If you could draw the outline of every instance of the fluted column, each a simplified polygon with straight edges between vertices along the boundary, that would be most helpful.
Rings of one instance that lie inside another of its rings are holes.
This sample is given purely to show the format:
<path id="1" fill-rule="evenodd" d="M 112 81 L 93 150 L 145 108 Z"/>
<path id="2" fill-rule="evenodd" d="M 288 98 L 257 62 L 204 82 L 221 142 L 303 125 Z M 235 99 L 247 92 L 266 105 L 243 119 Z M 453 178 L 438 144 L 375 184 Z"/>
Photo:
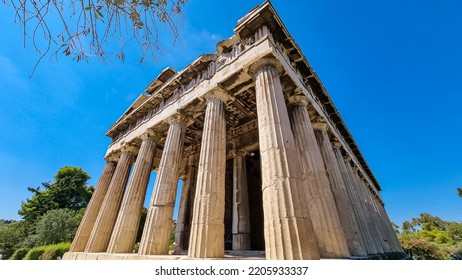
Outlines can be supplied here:
<path id="1" fill-rule="evenodd" d="M 149 131 L 141 135 L 142 143 L 127 188 L 123 198 L 121 206 L 108 248 L 108 253 L 130 253 L 133 251 L 140 221 L 148 183 L 152 169 L 153 161 L 156 149 L 156 141 L 153 132 Z"/>
<path id="2" fill-rule="evenodd" d="M 356 256 L 363 256 L 368 254 L 362 243 L 362 239 L 360 231 L 354 212 L 353 207 L 347 192 L 345 183 L 342 176 L 339 165 L 333 150 L 331 141 L 329 140 L 329 136 L 327 132 L 327 123 L 318 123 L 314 125 L 316 137 L 320 146 L 329 177 L 338 211 L 339 216 L 345 236 L 350 254 Z"/>
<path id="3" fill-rule="evenodd" d="M 97 218 L 93 229 L 84 252 L 105 252 L 107 248 L 118 213 L 125 188 L 129 175 L 132 163 L 135 155 L 133 147 L 126 146 L 122 148 L 122 152 L 108 190 Z"/>
<path id="4" fill-rule="evenodd" d="M 380 201 L 376 201 L 382 220 L 383 218 L 383 223 L 388 227 L 388 231 L 389 235 L 388 235 L 390 242 L 391 248 L 393 252 L 404 252 L 401 243 L 400 243 L 396 233 L 391 222 L 385 209 L 383 205 Z"/>
<path id="5" fill-rule="evenodd" d="M 296 95 L 289 98 L 291 104 L 289 112 L 291 124 L 299 157 L 309 204 L 314 230 L 318 241 L 320 254 L 321 258 L 347 258 L 350 256 L 338 213 L 330 183 L 326 173 L 322 156 L 314 132 L 307 109 L 308 101 L 305 96 Z"/>
<path id="6" fill-rule="evenodd" d="M 353 174 L 356 180 L 357 184 L 358 192 L 365 208 L 366 208 L 366 215 L 369 225 L 369 227 L 372 231 L 372 235 L 374 240 L 377 245 L 378 250 L 377 253 L 381 254 L 387 251 L 386 243 L 384 243 L 384 239 L 377 225 L 375 214 L 375 212 L 371 204 L 370 199 L 370 195 L 369 191 L 361 179 L 358 174 L 358 166 L 352 166 Z"/>
<path id="7" fill-rule="evenodd" d="M 371 242 L 373 249 L 372 254 L 380 254 L 384 252 L 380 239 L 377 234 L 373 220 L 371 218 L 371 210 L 367 202 L 366 198 L 364 194 L 364 190 L 361 184 L 358 180 L 358 177 L 354 167 L 352 165 L 352 159 L 348 156 L 345 157 L 346 162 L 345 162 L 356 194 L 358 198 L 358 202 L 362 210 L 362 214 L 368 231 L 369 239 Z"/>
<path id="8" fill-rule="evenodd" d="M 109 186 L 115 170 L 117 164 L 112 158 L 107 160 L 100 178 L 96 186 L 90 201 L 87 207 L 84 215 L 81 221 L 69 251 L 72 252 L 83 252 L 87 244 L 96 220 Z"/>
<path id="9" fill-rule="evenodd" d="M 168 254 L 170 236 L 173 223 L 173 215 L 178 183 L 180 161 L 183 153 L 185 133 L 184 117 L 179 114 L 169 120 L 170 124 L 161 159 L 154 188 L 153 195 L 151 199 L 141 240 L 139 251 L 139 255 L 155 255 Z"/>
<path id="10" fill-rule="evenodd" d="M 341 145 L 338 143 L 334 143 L 333 146 L 336 159 L 341 171 L 342 177 L 346 185 L 346 189 L 350 200 L 352 204 L 353 209 L 358 225 L 361 235 L 362 239 L 362 243 L 365 248 L 368 255 L 376 253 L 375 245 L 372 241 L 371 232 L 368 227 L 364 211 L 365 211 L 362 205 L 358 194 L 356 191 L 356 187 L 349 170 L 348 165 L 351 168 L 350 164 L 345 161 L 340 149 Z"/>
<path id="11" fill-rule="evenodd" d="M 385 243 L 386 252 L 394 252 L 393 245 L 393 241 L 390 234 L 389 229 L 393 228 L 388 226 L 390 225 L 391 227 L 391 223 L 388 225 L 386 224 L 378 205 L 377 202 L 376 194 L 374 190 L 370 190 L 369 195 L 370 193 L 370 202 L 374 210 L 376 223 L 378 228 L 382 235 L 384 243 Z M 370 188 L 374 188 L 371 185 Z"/>
<path id="12" fill-rule="evenodd" d="M 380 253 L 390 252 L 388 241 L 385 237 L 384 233 L 381 228 L 378 219 L 378 213 L 373 205 L 372 199 L 372 195 L 368 187 L 359 175 L 358 172 L 358 167 L 354 165 L 353 169 L 361 191 L 363 192 L 362 196 L 364 200 L 365 204 L 368 209 L 368 215 L 370 222 L 371 220 L 371 225 L 375 233 L 374 235 L 377 243 L 380 245 Z"/>
<path id="13" fill-rule="evenodd" d="M 388 236 L 388 230 L 383 221 L 381 217 L 381 213 L 379 211 L 375 202 L 375 196 L 367 187 L 366 190 L 369 196 L 369 202 L 373 211 L 372 213 L 374 221 L 376 228 L 380 235 L 382 243 L 382 247 L 383 247 L 385 252 L 391 252 L 393 251 L 391 246 L 389 237 Z"/>
<path id="14" fill-rule="evenodd" d="M 351 164 L 351 157 L 345 156 L 344 158 L 347 171 L 352 185 L 351 186 L 355 193 L 357 199 L 358 205 L 361 210 L 361 216 L 363 220 L 366 229 L 366 233 L 370 242 L 372 250 L 371 250 L 370 254 L 378 254 L 383 253 L 382 247 L 377 237 L 373 223 L 370 217 L 369 209 L 366 203 L 363 191 L 358 183 L 357 177 L 354 170 Z"/>
<path id="15" fill-rule="evenodd" d="M 219 92 L 207 96 L 207 107 L 205 115 L 198 171 L 194 204 L 193 216 L 189 241 L 188 256 L 192 258 L 199 258 L 214 257 L 219 258 L 224 256 L 224 216 L 226 152 L 226 127 L 224 103 L 227 97 Z"/>
<path id="16" fill-rule="evenodd" d="M 233 250 L 250 250 L 250 229 L 249 202 L 248 195 L 247 176 L 245 158 L 245 152 L 236 152 L 233 161 L 233 206 L 232 219 Z"/>
<path id="17" fill-rule="evenodd" d="M 190 232 L 187 229 L 189 222 L 189 217 L 192 213 L 187 213 L 189 209 L 191 198 L 194 194 L 193 191 L 196 181 L 197 170 L 196 161 L 196 155 L 191 155 L 188 160 L 188 167 L 186 176 L 183 182 L 182 188 L 179 208 L 175 235 L 175 244 L 174 253 L 179 254 L 186 244 L 187 240 L 186 234 Z"/>
<path id="18" fill-rule="evenodd" d="M 310 216 L 310 211 L 307 206 L 309 202 L 305 193 L 301 171 L 297 158 L 298 154 L 296 150 L 294 137 L 290 127 L 290 123 L 279 76 L 282 70 L 276 59 L 261 59 L 250 68 L 255 80 L 256 101 L 258 118 L 259 140 L 261 159 L 263 207 L 264 215 L 264 230 L 266 258 L 274 260 L 280 259 L 319 259 L 319 251 Z"/>

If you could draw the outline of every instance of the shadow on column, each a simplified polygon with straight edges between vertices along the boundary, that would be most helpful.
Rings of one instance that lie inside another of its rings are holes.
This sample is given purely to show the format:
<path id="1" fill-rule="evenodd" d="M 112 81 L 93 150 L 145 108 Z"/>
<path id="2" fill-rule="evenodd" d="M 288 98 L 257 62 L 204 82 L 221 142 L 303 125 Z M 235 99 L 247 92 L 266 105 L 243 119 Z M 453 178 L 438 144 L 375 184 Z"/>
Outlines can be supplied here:
<path id="1" fill-rule="evenodd" d="M 247 173 L 247 177 L 249 197 L 249 209 L 251 229 L 251 249 L 261 251 L 265 250 L 264 227 L 263 205 L 262 200 L 262 187 L 260 157 L 260 152 L 258 150 L 253 152 L 248 156 L 246 158 Z"/>

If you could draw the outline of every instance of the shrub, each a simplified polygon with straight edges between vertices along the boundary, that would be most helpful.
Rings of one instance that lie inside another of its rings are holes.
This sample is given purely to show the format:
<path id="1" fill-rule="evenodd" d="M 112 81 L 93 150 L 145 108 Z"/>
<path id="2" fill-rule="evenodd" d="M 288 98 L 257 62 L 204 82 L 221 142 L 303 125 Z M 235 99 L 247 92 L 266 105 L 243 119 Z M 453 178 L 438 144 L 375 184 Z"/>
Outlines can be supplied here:
<path id="1" fill-rule="evenodd" d="M 53 256 L 54 255 L 56 250 L 54 246 L 46 246 L 46 249 L 45 249 L 43 254 L 42 255 L 41 260 L 52 260 L 54 259 Z"/>
<path id="2" fill-rule="evenodd" d="M 71 244 L 72 243 L 61 243 L 57 244 L 46 246 L 47 248 L 44 253 L 42 257 L 43 260 L 55 260 L 62 257 L 64 254 L 65 253 L 69 251 Z"/>
<path id="3" fill-rule="evenodd" d="M 63 254 L 69 251 L 71 244 L 72 243 L 60 243 L 58 244 L 49 245 L 45 246 L 35 247 L 29 250 L 27 254 L 24 259 L 27 260 L 54 260 L 58 259 L 58 257 L 62 258 Z"/>
<path id="4" fill-rule="evenodd" d="M 25 257 L 29 250 L 29 248 L 20 248 L 15 251 L 10 259 L 13 260 L 21 260 Z"/>
<path id="5" fill-rule="evenodd" d="M 40 247 L 35 247 L 29 250 L 25 257 L 24 256 L 24 260 L 40 260 L 47 246 L 38 246 Z"/>

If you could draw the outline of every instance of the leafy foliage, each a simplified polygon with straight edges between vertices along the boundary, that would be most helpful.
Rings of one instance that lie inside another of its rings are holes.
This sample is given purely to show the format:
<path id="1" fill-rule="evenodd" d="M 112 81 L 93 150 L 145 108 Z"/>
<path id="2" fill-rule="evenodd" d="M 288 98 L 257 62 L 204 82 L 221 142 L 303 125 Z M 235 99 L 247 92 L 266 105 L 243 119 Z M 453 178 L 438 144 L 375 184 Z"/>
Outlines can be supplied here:
<path id="1" fill-rule="evenodd" d="M 29 248 L 20 248 L 15 251 L 10 259 L 13 260 L 22 260 L 27 254 L 29 250 Z"/>
<path id="2" fill-rule="evenodd" d="M 7 259 L 11 258 L 14 252 L 18 251 L 14 258 L 19 258 L 23 251 L 19 248 L 31 248 L 35 246 L 71 241 L 93 192 L 93 187 L 85 185 L 90 177 L 85 171 L 80 168 L 67 166 L 59 169 L 54 177 L 55 181 L 51 183 L 41 183 L 44 189 L 36 188 L 27 188 L 33 193 L 31 198 L 22 203 L 19 213 L 24 219 L 20 221 L 4 220 L 0 220 L 0 253 L 3 259 Z"/>
<path id="3" fill-rule="evenodd" d="M 457 257 L 462 247 L 462 223 L 444 221 L 438 217 L 426 213 L 422 213 L 419 218 L 414 218 L 410 221 L 403 222 L 402 229 L 398 236 L 403 247 L 406 250 L 416 259 L 451 259 Z"/>
<path id="4" fill-rule="evenodd" d="M 68 242 L 66 243 L 62 243 L 44 246 L 40 246 L 32 248 L 31 248 L 23 259 L 26 260 L 54 260 L 58 259 L 58 257 L 62 258 L 63 254 L 69 251 L 71 245 L 72 244 Z"/>
<path id="5" fill-rule="evenodd" d="M 24 258 L 24 260 L 41 260 L 42 256 L 44 253 L 46 249 L 46 246 L 38 246 L 40 247 L 35 247 L 30 249 Z"/>
<path id="6" fill-rule="evenodd" d="M 56 209 L 49 211 L 45 214 L 37 221 L 36 228 L 36 234 L 37 238 L 36 241 L 37 245 L 57 244 L 64 242 L 71 242 L 79 225 L 80 219 L 76 216 L 76 212 L 72 210 L 68 209 Z"/>
<path id="7" fill-rule="evenodd" d="M 176 232 L 177 222 L 176 220 L 173 220 L 173 223 L 172 228 L 170 234 L 169 245 L 169 249 L 170 251 L 174 250 L 175 246 L 175 236 Z"/>
<path id="8" fill-rule="evenodd" d="M 34 48 L 41 56 L 38 62 L 50 53 L 55 58 L 61 53 L 67 56 L 72 56 L 75 61 L 83 60 L 88 61 L 88 56 L 95 56 L 104 60 L 109 59 L 110 56 L 115 56 L 123 61 L 125 57 L 124 50 L 127 45 L 132 42 L 138 46 L 142 53 L 142 60 L 149 54 L 156 58 L 155 51 L 159 51 L 159 26 L 171 31 L 174 41 L 178 36 L 178 17 L 182 12 L 187 0 L 131 0 L 127 1 L 121 0 L 75 0 L 71 1 L 57 0 L 53 1 L 45 0 L 30 1 L 24 0 L 2 0 L 6 4 L 10 4 L 15 11 L 15 19 L 21 26 L 24 32 L 24 43 L 30 40 Z M 118 46 L 113 50 L 114 45 Z"/>
<path id="9" fill-rule="evenodd" d="M 462 199 L 462 188 L 457 188 L 458 194 Z"/>
<path id="10" fill-rule="evenodd" d="M 41 260 L 42 258 L 43 252 L 44 254 L 47 247 L 48 246 L 38 246 L 40 247 L 35 247 L 29 250 L 24 258 L 24 260 Z"/>
<path id="11" fill-rule="evenodd" d="M 32 198 L 27 200 L 27 201 L 22 203 L 20 210 L 19 209 L 18 214 L 22 216 L 24 220 L 26 220 L 32 223 L 39 217 L 56 206 L 52 203 L 52 200 L 50 196 L 50 192 L 46 191 L 50 186 L 50 183 L 41 183 L 45 190 L 40 190 L 40 187 L 34 188 L 30 187 L 26 188 L 33 193 Z"/>
<path id="12" fill-rule="evenodd" d="M 9 259 L 15 251 L 21 247 L 23 240 L 25 240 L 28 234 L 29 223 L 25 221 L 16 221 L 11 223 L 0 226 L 0 254 L 2 254 L 2 259 Z"/>
<path id="13" fill-rule="evenodd" d="M 17 221 L 13 220 L 0 219 L 0 226 L 8 225 L 15 222 Z"/>
<path id="14" fill-rule="evenodd" d="M 42 183 L 43 189 L 30 187 L 27 189 L 33 193 L 32 198 L 22 203 L 20 210 L 17 212 L 27 221 L 33 223 L 40 217 L 50 210 L 56 209 L 67 208 L 73 210 L 78 210 L 86 206 L 90 199 L 94 189 L 86 184 L 90 177 L 85 171 L 77 167 L 66 166 L 60 169 L 54 177 L 56 182 L 50 183 Z"/>
<path id="15" fill-rule="evenodd" d="M 55 244 L 47 246 L 46 247 L 41 259 L 44 260 L 56 260 L 64 255 L 64 253 L 68 252 L 71 246 L 71 242 L 66 242 L 68 243 L 63 243 Z"/>

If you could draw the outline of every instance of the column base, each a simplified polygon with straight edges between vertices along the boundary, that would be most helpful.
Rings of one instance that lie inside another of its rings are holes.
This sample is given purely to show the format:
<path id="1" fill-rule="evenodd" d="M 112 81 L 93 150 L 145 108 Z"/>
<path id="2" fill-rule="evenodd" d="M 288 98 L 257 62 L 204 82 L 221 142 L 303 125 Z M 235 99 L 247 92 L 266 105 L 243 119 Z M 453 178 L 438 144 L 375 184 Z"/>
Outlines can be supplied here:
<path id="1" fill-rule="evenodd" d="M 95 253 L 77 252 L 68 252 L 63 255 L 63 260 L 196 260 L 204 259 L 217 260 L 265 260 L 265 251 L 241 251 L 237 252 L 229 251 L 225 252 L 224 258 L 191 258 L 187 256 L 187 251 L 182 251 L 180 255 L 139 255 L 134 253 L 130 254 L 124 254 Z"/>
<path id="2" fill-rule="evenodd" d="M 98 253 L 71 252 L 64 253 L 63 260 L 202 260 L 199 258 L 191 258 L 187 256 L 187 251 L 181 251 L 181 255 L 139 255 L 134 253 L 132 254 L 120 254 Z M 207 258 L 205 259 L 218 260 L 265 260 L 265 251 L 225 251 L 225 254 L 223 258 Z M 357 256 L 353 256 L 348 259 L 352 260 L 408 260 L 413 259 L 408 255 L 401 252 L 396 252 L 394 253 L 390 253 L 379 255 Z"/>
<path id="3" fill-rule="evenodd" d="M 250 250 L 251 245 L 250 238 L 250 234 L 242 233 L 240 234 L 233 234 L 233 250 L 236 251 L 243 251 Z"/>

